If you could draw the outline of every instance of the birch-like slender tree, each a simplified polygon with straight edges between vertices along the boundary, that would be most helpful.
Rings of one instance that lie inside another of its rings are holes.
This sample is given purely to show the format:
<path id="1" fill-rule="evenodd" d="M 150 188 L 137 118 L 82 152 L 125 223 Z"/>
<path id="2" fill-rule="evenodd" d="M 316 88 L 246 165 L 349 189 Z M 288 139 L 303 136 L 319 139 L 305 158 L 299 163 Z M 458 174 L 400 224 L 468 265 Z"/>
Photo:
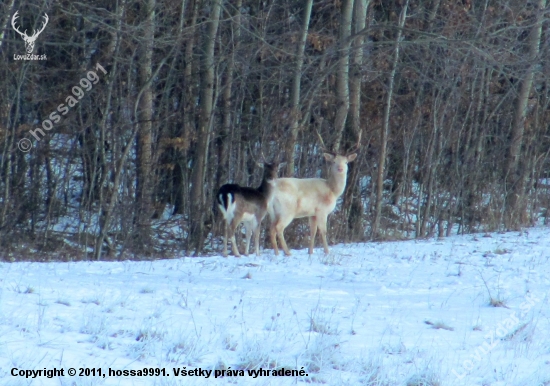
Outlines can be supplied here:
<path id="1" fill-rule="evenodd" d="M 535 21 L 530 32 L 528 43 L 528 52 L 525 63 L 527 67 L 525 74 L 519 85 L 518 93 L 515 104 L 510 145 L 508 149 L 505 180 L 507 190 L 506 203 L 505 226 L 510 229 L 516 228 L 524 216 L 521 212 L 525 209 L 525 204 L 521 205 L 520 201 L 523 196 L 522 190 L 524 189 L 525 183 L 523 179 L 525 175 L 524 171 L 518 169 L 520 150 L 524 141 L 525 122 L 527 113 L 528 102 L 532 87 L 535 73 L 541 66 L 539 56 L 542 33 L 542 30 L 547 0 L 538 0 L 535 15 Z"/>
<path id="2" fill-rule="evenodd" d="M 236 67 L 236 61 L 240 45 L 242 25 L 241 24 L 242 16 L 241 12 L 242 4 L 242 0 L 238 0 L 233 8 L 232 21 L 230 31 L 230 40 L 232 45 L 228 54 L 228 60 L 223 83 L 222 104 L 223 102 L 222 119 L 222 124 L 220 132 L 217 138 L 216 143 L 219 167 L 217 168 L 215 186 L 221 186 L 224 182 L 228 174 L 227 166 L 229 161 L 230 135 L 233 131 L 233 125 L 234 111 L 235 107 L 232 101 L 233 97 L 233 83 Z"/>
<path id="3" fill-rule="evenodd" d="M 304 54 L 306 45 L 313 0 L 307 0 L 304 5 L 302 16 L 302 23 L 299 38 L 296 44 L 296 59 L 290 97 L 290 136 L 287 145 L 286 153 L 287 155 L 287 176 L 294 176 L 295 158 L 294 154 L 298 135 L 299 127 L 299 123 L 301 116 L 301 106 L 300 102 L 301 88 L 302 71 L 304 60 Z"/>
<path id="4" fill-rule="evenodd" d="M 156 0 L 147 0 L 144 11 L 145 15 L 142 29 L 144 38 L 139 42 L 141 48 L 138 63 L 138 83 L 142 93 L 138 104 L 137 119 L 136 123 L 139 127 L 137 138 L 137 172 L 136 201 L 135 240 L 137 245 L 141 245 L 140 249 L 146 252 L 151 244 L 150 223 L 152 215 L 152 196 L 154 180 L 152 160 L 153 100 L 153 90 L 151 86 L 151 79 L 153 63 L 153 55 L 155 27 Z"/>
<path id="5" fill-rule="evenodd" d="M 194 254 L 197 255 L 201 252 L 204 239 L 204 233 L 205 207 L 206 201 L 204 188 L 206 165 L 208 158 L 208 150 L 212 123 L 213 101 L 215 82 L 215 60 L 214 55 L 216 38 L 218 29 L 221 10 L 222 0 L 211 0 L 211 12 L 207 22 L 206 33 L 203 37 L 203 48 L 201 65 L 200 96 L 200 113 L 198 127 L 198 134 L 196 150 L 194 157 L 193 170 L 192 185 L 190 193 L 192 204 L 190 231 L 190 240 L 193 244 Z"/>
<path id="6" fill-rule="evenodd" d="M 361 126 L 362 86 L 366 70 L 363 66 L 365 57 L 367 50 L 365 46 L 367 10 L 370 4 L 370 0 L 355 0 L 353 15 L 353 39 L 351 45 L 351 60 L 349 80 L 349 91 L 350 97 L 348 127 L 349 131 L 348 143 L 355 143 L 361 131 L 365 129 Z M 350 164 L 349 167 L 348 188 L 344 195 L 342 208 L 343 212 L 343 218 L 347 221 L 347 226 L 342 231 L 342 236 L 350 240 L 358 239 L 363 234 L 364 230 L 361 224 L 364 211 L 357 181 L 358 169 L 361 164 L 361 160 Z"/>
<path id="7" fill-rule="evenodd" d="M 338 43 L 338 61 L 336 77 L 336 97 L 338 106 L 334 123 L 334 130 L 336 134 L 333 147 L 333 151 L 338 152 L 340 147 L 348 113 L 350 104 L 349 83 L 349 65 L 352 22 L 352 18 L 354 6 L 354 0 L 344 0 L 342 3 Z"/>

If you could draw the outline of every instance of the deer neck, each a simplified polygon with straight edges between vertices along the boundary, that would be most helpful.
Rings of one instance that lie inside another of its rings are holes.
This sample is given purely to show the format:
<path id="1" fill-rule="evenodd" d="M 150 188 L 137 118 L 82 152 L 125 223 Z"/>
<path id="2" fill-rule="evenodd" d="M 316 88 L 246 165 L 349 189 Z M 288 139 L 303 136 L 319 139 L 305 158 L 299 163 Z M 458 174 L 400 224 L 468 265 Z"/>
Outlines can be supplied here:
<path id="1" fill-rule="evenodd" d="M 266 197 L 270 195 L 272 188 L 272 186 L 268 180 L 264 178 L 262 181 L 261 185 L 257 188 L 258 191 L 264 195 L 264 197 Z"/>
<path id="2" fill-rule="evenodd" d="M 337 197 L 341 196 L 344 191 L 346 184 L 347 177 L 347 173 L 340 174 L 336 173 L 331 173 L 327 179 L 327 183 L 330 189 L 335 195 Z"/>

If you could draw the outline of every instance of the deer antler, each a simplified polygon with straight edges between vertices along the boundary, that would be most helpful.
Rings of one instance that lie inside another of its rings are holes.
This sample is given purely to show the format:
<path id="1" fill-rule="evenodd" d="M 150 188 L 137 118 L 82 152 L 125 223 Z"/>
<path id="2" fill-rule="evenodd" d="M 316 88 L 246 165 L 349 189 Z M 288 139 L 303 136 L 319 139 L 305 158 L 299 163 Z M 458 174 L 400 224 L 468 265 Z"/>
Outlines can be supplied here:
<path id="1" fill-rule="evenodd" d="M 327 147 L 324 142 L 318 130 L 319 129 L 316 129 L 316 133 L 319 139 L 322 149 L 323 152 L 329 153 L 335 155 L 335 152 Z M 322 127 L 324 122 L 324 118 L 323 117 L 318 115 L 314 110 L 312 114 L 316 122 L 318 122 L 318 127 Z"/>
<path id="2" fill-rule="evenodd" d="M 318 130 L 316 130 L 316 133 L 319 139 L 321 146 L 321 150 L 324 152 L 332 154 L 335 152 L 333 152 L 327 148 Z"/>
<path id="3" fill-rule="evenodd" d="M 257 151 L 253 153 L 249 144 L 249 148 L 250 154 L 251 154 L 254 161 L 258 166 L 263 167 L 264 167 L 265 164 L 269 164 L 270 163 L 266 157 L 263 151 L 264 150 L 260 148 L 259 155 Z"/>
<path id="4" fill-rule="evenodd" d="M 44 21 L 41 29 L 40 29 L 37 33 L 35 29 L 35 32 L 34 32 L 31 38 L 34 38 L 38 36 L 45 28 L 48 23 L 49 19 L 47 14 L 44 14 L 43 18 L 46 20 Z"/>
<path id="5" fill-rule="evenodd" d="M 263 149 L 260 149 L 260 152 L 259 157 L 261 161 L 261 163 L 267 163 L 266 158 L 264 154 Z M 259 160 L 258 162 L 257 157 L 253 157 L 255 158 L 257 163 L 259 163 Z"/>
<path id="6" fill-rule="evenodd" d="M 350 155 L 350 154 L 354 153 L 359 149 L 361 145 L 362 131 L 360 128 L 359 131 L 357 142 L 351 149 L 347 151 L 346 156 Z"/>
<path id="7" fill-rule="evenodd" d="M 26 29 L 25 32 L 22 32 L 16 27 L 15 22 L 18 17 L 19 19 L 18 12 L 19 11 L 16 11 L 12 18 L 12 28 L 18 33 L 22 36 L 23 36 L 27 37 L 26 33 Z"/>

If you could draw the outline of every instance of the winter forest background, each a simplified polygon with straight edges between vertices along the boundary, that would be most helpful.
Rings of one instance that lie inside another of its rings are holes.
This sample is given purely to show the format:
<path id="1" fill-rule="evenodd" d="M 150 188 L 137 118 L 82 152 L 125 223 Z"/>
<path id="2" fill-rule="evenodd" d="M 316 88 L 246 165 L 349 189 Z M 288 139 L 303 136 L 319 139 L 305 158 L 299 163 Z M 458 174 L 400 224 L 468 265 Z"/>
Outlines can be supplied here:
<path id="1" fill-rule="evenodd" d="M 115 259 L 139 256 L 166 256 L 179 251 L 196 255 L 219 251 L 223 223 L 213 201 L 217 187 L 228 182 L 257 187 L 263 173 L 255 164 L 264 156 L 289 161 L 281 176 L 311 177 L 324 175 L 324 165 L 317 130 L 334 150 L 346 151 L 362 137 L 359 158 L 350 165 L 347 188 L 334 214 L 329 217 L 329 238 L 331 243 L 448 235 L 467 232 L 516 229 L 547 219 L 550 152 L 549 26 L 547 0 L 252 0 L 92 0 L 88 1 L 6 0 L 0 6 L 0 258 L 5 260 L 62 258 Z M 25 61 L 14 58 L 25 53 L 25 43 L 10 24 L 16 10 L 21 31 L 39 29 L 47 13 L 49 22 L 37 39 L 33 54 L 46 55 L 48 60 Z M 295 221 L 285 232 L 291 249 L 303 246 L 308 238 L 307 221 Z M 42 123 L 72 96 L 79 102 L 46 131 Z M 97 83 L 83 81 L 91 70 L 97 74 Z M 25 137 L 32 142 L 32 148 L 18 148 Z M 28 132 L 41 127 L 40 141 Z"/>

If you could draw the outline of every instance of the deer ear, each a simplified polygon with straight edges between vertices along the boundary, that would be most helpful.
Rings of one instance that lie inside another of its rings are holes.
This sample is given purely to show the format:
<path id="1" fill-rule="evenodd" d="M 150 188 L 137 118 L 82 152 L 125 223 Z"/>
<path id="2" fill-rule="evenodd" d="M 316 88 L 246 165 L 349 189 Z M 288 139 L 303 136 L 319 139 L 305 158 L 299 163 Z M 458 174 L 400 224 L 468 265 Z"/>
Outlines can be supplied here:
<path id="1" fill-rule="evenodd" d="M 323 153 L 325 160 L 331 162 L 329 161 L 333 161 L 335 158 L 335 156 L 329 153 Z"/>
<path id="2" fill-rule="evenodd" d="M 287 162 L 283 162 L 278 165 L 278 169 L 280 169 L 287 165 Z"/>
<path id="3" fill-rule="evenodd" d="M 264 163 L 260 162 L 256 162 L 256 165 L 260 167 L 261 168 L 265 167 L 264 166 Z"/>
<path id="4" fill-rule="evenodd" d="M 353 154 L 347 156 L 347 159 L 348 163 L 354 161 L 356 159 L 357 155 L 357 153 L 353 153 Z"/>

